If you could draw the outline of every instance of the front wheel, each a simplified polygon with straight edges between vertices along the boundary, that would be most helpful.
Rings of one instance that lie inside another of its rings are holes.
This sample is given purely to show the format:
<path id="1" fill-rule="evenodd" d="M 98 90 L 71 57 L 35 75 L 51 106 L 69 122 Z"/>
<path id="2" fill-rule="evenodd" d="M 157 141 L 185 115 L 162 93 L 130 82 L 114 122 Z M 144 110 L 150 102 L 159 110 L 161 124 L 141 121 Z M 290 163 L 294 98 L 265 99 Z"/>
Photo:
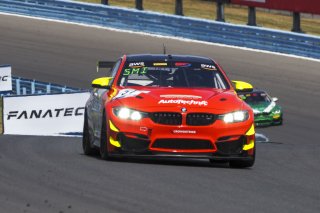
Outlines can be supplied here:
<path id="1" fill-rule="evenodd" d="M 96 154 L 96 149 L 92 147 L 90 140 L 90 135 L 88 125 L 88 119 L 86 113 L 85 114 L 84 119 L 83 136 L 82 141 L 82 145 L 83 151 L 85 155 L 92 155 Z"/>
<path id="2" fill-rule="evenodd" d="M 102 122 L 101 130 L 100 145 L 100 155 L 102 159 L 106 160 L 110 159 L 110 157 L 108 151 L 107 140 L 106 123 L 106 119 L 105 112 L 103 113 Z"/>

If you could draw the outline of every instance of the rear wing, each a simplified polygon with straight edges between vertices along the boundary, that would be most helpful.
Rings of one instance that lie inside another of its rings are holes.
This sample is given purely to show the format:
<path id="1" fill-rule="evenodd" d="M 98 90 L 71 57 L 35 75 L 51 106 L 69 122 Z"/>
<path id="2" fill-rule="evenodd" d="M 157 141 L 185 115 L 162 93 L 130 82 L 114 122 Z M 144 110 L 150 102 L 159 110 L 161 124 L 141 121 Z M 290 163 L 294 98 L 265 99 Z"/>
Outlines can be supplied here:
<path id="1" fill-rule="evenodd" d="M 97 70 L 98 73 L 100 69 L 109 69 L 113 68 L 113 67 L 115 63 L 116 62 L 106 61 L 99 61 L 97 63 L 97 68 L 96 66 Z"/>

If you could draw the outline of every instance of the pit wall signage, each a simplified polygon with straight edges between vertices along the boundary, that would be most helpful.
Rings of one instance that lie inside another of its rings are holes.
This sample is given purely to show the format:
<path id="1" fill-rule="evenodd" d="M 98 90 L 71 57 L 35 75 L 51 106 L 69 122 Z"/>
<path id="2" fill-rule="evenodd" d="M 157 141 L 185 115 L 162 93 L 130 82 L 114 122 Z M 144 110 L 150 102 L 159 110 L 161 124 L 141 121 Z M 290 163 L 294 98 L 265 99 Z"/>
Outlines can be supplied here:
<path id="1" fill-rule="evenodd" d="M 9 97 L 3 97 L 3 120 L 4 134 L 25 135 L 61 136 L 69 136 L 82 135 L 84 119 L 85 104 L 91 93 L 86 92 L 84 93 L 58 94 L 52 95 L 23 96 Z"/>
<path id="2" fill-rule="evenodd" d="M 254 7 L 270 9 L 279 10 L 284 10 L 294 12 L 299 12 L 315 14 L 320 14 L 320 1 L 318 0 L 231 0 L 231 4 L 236 4 L 250 6 Z"/>
<path id="3" fill-rule="evenodd" d="M 12 79 L 11 70 L 11 66 L 6 65 L 4 66 L 0 66 L 0 92 L 7 91 L 11 91 L 12 89 Z"/>

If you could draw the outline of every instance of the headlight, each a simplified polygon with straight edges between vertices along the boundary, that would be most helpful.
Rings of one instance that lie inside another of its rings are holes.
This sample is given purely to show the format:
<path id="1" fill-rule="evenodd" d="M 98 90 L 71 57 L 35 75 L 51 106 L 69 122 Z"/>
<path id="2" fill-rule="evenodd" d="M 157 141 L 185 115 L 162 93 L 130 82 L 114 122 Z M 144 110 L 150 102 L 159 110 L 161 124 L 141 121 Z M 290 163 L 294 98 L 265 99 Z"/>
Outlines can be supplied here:
<path id="1" fill-rule="evenodd" d="M 126 120 L 131 120 L 138 121 L 145 117 L 149 114 L 135 110 L 130 109 L 125 107 L 120 107 L 118 108 L 114 108 L 113 111 L 115 115 L 121 119 Z"/>
<path id="2" fill-rule="evenodd" d="M 253 109 L 254 114 L 259 114 L 261 112 L 259 110 L 255 109 Z"/>
<path id="3" fill-rule="evenodd" d="M 235 111 L 235 112 L 224 114 L 219 116 L 219 119 L 223 120 L 226 123 L 232 123 L 241 122 L 247 120 L 249 118 L 249 114 L 248 111 Z"/>

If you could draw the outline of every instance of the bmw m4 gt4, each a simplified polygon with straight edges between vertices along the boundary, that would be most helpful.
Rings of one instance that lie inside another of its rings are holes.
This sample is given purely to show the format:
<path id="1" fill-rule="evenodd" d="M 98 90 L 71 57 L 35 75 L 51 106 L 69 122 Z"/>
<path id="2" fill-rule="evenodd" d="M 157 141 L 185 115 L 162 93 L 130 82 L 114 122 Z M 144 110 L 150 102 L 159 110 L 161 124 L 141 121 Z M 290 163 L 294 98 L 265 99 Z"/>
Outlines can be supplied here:
<path id="1" fill-rule="evenodd" d="M 197 56 L 181 55 L 144 55 L 125 55 L 117 61 L 109 72 L 105 73 L 104 77 L 96 79 L 92 82 L 93 89 L 90 97 L 86 104 L 83 137 L 83 149 L 85 154 L 90 155 L 99 150 L 101 157 L 105 159 L 124 156 L 128 157 L 133 156 L 157 158 L 161 157 L 170 158 L 168 157 L 204 158 L 214 162 L 219 161 L 228 162 L 231 167 L 252 167 L 255 160 L 255 140 L 254 117 L 252 109 L 238 97 L 230 81 L 220 66 L 211 59 Z M 99 62 L 99 67 L 108 67 L 111 63 L 105 62 Z"/>

